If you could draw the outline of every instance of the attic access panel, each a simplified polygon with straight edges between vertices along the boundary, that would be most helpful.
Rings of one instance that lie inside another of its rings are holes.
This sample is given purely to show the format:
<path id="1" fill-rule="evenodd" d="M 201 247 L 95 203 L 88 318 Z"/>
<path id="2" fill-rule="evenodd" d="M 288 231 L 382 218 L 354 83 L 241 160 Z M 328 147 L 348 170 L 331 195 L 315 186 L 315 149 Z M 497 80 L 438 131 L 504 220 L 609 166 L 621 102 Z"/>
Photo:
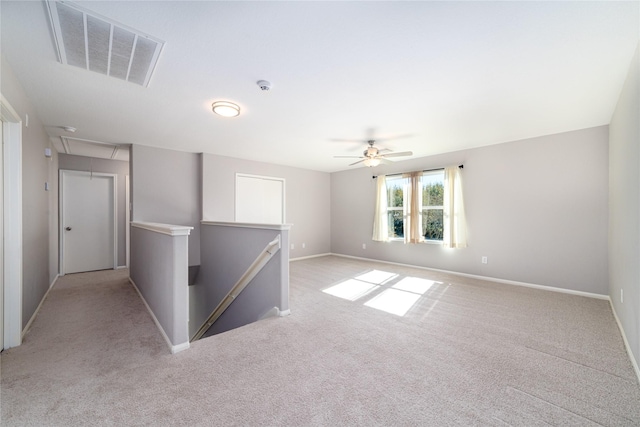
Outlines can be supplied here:
<path id="1" fill-rule="evenodd" d="M 158 39 L 99 15 L 66 1 L 46 0 L 53 30 L 54 39 L 60 62 L 137 84 L 147 87 L 165 42 Z"/>

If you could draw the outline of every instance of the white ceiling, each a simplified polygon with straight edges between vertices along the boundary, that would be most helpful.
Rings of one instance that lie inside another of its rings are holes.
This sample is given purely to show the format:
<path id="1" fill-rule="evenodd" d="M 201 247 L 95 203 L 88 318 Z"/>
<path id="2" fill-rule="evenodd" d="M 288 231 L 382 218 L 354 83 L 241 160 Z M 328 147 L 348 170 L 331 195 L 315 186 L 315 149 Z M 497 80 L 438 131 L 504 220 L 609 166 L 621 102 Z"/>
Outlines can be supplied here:
<path id="1" fill-rule="evenodd" d="M 416 157 L 608 124 L 640 35 L 640 2 L 341 2 L 81 1 L 76 4 L 166 42 L 148 88 L 59 63 L 44 2 L 1 1 L 1 48 L 51 136 L 58 142 L 60 135 L 115 144 L 139 144 L 193 152 L 204 152 L 331 172 L 348 168 L 349 159 L 334 159 L 332 155 L 359 155 L 366 144 L 338 142 L 332 139 L 365 139 L 372 134 L 378 138 L 405 137 L 379 144 L 395 151 L 413 151 Z M 230 120 L 212 114 L 210 107 L 214 100 L 229 100 L 240 104 L 243 114 Z M 255 83 L 262 79 L 272 81 L 272 91 L 262 92 Z M 65 133 L 59 126 L 76 126 L 76 134 Z"/>

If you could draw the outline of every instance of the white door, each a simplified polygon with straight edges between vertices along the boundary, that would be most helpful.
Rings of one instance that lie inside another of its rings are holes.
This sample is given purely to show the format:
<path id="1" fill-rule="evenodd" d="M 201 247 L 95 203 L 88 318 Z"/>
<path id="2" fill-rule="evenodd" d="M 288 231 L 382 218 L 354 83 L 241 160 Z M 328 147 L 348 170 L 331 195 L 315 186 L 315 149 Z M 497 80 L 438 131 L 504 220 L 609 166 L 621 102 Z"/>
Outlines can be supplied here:
<path id="1" fill-rule="evenodd" d="M 279 178 L 249 175 L 236 173 L 236 187 L 235 222 L 266 224 L 285 224 L 285 179 Z"/>
<path id="2" fill-rule="evenodd" d="M 61 188 L 61 241 L 62 251 L 61 274 L 109 269 L 115 268 L 115 250 L 116 246 L 115 237 L 116 226 L 115 221 L 116 197 L 115 199 L 116 175 L 62 170 L 60 174 Z"/>

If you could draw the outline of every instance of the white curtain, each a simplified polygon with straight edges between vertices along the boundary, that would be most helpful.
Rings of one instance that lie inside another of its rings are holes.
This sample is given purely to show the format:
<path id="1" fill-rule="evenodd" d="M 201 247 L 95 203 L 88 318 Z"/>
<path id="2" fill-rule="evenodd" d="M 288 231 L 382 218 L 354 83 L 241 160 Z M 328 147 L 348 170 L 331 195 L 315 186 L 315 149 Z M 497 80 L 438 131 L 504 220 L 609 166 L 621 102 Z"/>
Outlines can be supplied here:
<path id="1" fill-rule="evenodd" d="M 458 166 L 445 167 L 444 178 L 444 202 L 443 211 L 444 221 L 443 246 L 450 248 L 463 248 L 467 246 L 466 233 L 466 223 L 464 210 L 461 175 L 460 170 Z"/>
<path id="2" fill-rule="evenodd" d="M 408 178 L 408 182 L 405 186 L 404 195 L 404 214 L 405 222 L 404 239 L 405 243 L 418 243 L 422 241 L 422 192 L 421 177 L 424 172 L 418 171 L 403 175 L 403 177 Z"/>
<path id="3" fill-rule="evenodd" d="M 386 179 L 385 175 L 378 175 L 377 178 L 376 202 L 374 216 L 373 233 L 372 240 L 385 242 L 389 241 L 388 222 L 387 208 L 388 208 L 387 192 Z"/>

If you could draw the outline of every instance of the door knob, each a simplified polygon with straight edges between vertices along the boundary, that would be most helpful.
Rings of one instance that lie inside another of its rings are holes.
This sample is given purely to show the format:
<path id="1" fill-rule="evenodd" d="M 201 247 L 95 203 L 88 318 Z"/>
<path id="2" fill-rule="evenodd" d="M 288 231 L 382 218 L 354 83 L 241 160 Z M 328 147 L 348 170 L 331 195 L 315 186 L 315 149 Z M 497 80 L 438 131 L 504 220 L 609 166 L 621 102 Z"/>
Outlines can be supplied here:
<path id="1" fill-rule="evenodd" d="M 65 229 L 66 231 L 70 231 L 73 229 L 70 227 L 66 227 Z"/>

